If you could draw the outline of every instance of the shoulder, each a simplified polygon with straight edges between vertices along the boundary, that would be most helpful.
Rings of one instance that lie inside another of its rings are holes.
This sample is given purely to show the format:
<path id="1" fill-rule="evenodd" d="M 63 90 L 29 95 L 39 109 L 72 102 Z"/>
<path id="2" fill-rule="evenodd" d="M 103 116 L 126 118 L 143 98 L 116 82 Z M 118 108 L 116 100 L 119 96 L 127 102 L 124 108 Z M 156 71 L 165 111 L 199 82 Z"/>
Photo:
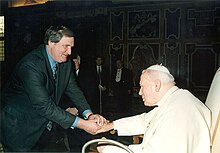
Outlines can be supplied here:
<path id="1" fill-rule="evenodd" d="M 47 59 L 46 54 L 45 47 L 43 47 L 42 45 L 40 46 L 36 49 L 33 50 L 21 59 L 16 66 L 16 71 L 20 71 L 18 72 L 24 73 L 28 71 L 46 71 L 45 68 L 46 70 L 47 61 L 46 63 Z M 23 75 L 25 74 L 21 74 Z"/>
<path id="2" fill-rule="evenodd" d="M 24 63 L 29 64 L 37 65 L 41 63 L 42 63 L 42 62 L 47 60 L 45 48 L 41 48 L 43 47 L 42 46 L 38 47 L 39 48 L 33 50 L 25 56 L 22 58 L 21 63 L 26 64 Z"/>

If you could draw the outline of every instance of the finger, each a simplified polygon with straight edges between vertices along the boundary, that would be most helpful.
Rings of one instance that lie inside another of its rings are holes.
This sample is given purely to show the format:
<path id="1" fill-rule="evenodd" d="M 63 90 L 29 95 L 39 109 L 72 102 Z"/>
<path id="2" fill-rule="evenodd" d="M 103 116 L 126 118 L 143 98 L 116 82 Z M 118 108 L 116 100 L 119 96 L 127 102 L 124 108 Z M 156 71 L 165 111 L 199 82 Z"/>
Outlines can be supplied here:
<path id="1" fill-rule="evenodd" d="M 106 124 L 110 121 L 107 120 L 102 116 L 100 116 L 101 122 L 102 125 Z"/>
<path id="2" fill-rule="evenodd" d="M 101 124 L 101 119 L 99 118 L 97 118 L 97 123 L 100 127 L 102 123 Z"/>
<path id="3" fill-rule="evenodd" d="M 104 119 L 101 115 L 100 120 L 101 125 L 104 125 L 105 121 L 105 117 Z"/>

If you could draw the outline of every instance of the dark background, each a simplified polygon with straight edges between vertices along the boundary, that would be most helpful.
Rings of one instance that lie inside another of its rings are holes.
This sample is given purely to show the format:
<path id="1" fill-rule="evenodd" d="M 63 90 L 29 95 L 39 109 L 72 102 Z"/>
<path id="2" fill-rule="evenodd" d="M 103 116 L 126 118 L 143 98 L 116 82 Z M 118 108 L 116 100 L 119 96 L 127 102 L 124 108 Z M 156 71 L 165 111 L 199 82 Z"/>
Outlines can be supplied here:
<path id="1" fill-rule="evenodd" d="M 76 36 L 73 52 L 81 55 L 83 63 L 88 66 L 92 65 L 97 54 L 104 56 L 105 64 L 112 70 L 115 67 L 114 62 L 119 58 L 123 60 L 127 68 L 131 69 L 134 75 L 135 89 L 139 90 L 138 84 L 140 72 L 151 64 L 160 63 L 168 67 L 175 77 L 178 85 L 188 89 L 204 101 L 213 77 L 220 64 L 220 1 L 119 1 L 107 1 L 102 0 L 98 1 L 89 0 L 87 1 L 49 1 L 44 4 L 18 7 L 8 7 L 8 1 L 1 1 L 1 15 L 5 15 L 5 61 L 1 62 L 1 87 L 3 87 L 11 71 L 20 58 L 42 43 L 43 36 L 47 28 L 51 25 L 65 25 L 75 32 Z"/>

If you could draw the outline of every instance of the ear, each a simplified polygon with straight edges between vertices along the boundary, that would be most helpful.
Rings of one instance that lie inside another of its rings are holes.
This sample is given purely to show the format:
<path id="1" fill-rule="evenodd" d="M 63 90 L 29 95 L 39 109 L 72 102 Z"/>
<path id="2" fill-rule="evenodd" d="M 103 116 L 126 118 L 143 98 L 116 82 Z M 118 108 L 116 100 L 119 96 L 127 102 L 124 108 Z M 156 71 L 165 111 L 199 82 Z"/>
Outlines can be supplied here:
<path id="1" fill-rule="evenodd" d="M 50 41 L 49 39 L 48 44 L 50 46 L 55 44 L 55 43 Z"/>
<path id="2" fill-rule="evenodd" d="M 158 78 L 156 81 L 155 79 L 155 91 L 158 92 L 160 91 L 161 86 L 161 82 Z"/>

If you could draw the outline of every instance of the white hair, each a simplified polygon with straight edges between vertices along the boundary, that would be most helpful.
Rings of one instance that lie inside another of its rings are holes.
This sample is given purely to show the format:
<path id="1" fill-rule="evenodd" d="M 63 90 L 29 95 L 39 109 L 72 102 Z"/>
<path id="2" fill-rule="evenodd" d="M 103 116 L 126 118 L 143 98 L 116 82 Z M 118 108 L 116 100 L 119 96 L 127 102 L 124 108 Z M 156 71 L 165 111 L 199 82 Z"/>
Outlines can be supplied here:
<path id="1" fill-rule="evenodd" d="M 175 82 L 175 80 L 173 76 L 165 66 L 160 65 L 156 64 L 157 65 L 153 65 L 147 68 L 147 69 L 145 70 L 150 71 L 150 76 L 155 79 L 160 79 L 162 82 L 167 83 L 171 82 Z"/>

